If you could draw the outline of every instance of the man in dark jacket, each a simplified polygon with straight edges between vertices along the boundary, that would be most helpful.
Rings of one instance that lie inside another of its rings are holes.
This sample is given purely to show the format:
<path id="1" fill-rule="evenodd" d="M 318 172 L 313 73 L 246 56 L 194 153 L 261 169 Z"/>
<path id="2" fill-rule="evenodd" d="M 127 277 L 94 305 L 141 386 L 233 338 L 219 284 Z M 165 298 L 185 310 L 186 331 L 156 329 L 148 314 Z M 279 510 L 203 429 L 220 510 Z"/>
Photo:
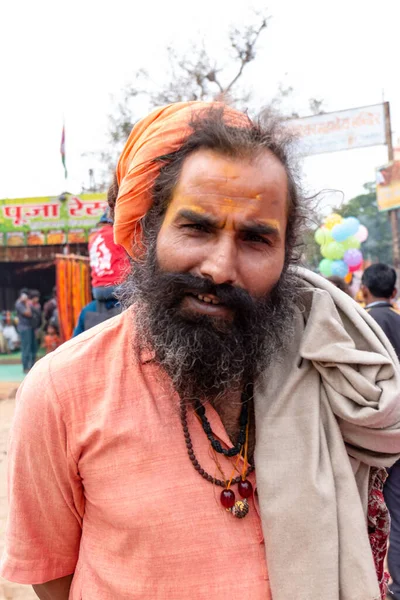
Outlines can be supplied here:
<path id="1" fill-rule="evenodd" d="M 38 342 L 38 338 L 40 334 L 40 329 L 42 325 L 42 310 L 40 302 L 40 292 L 37 290 L 29 290 L 29 296 L 31 304 L 32 320 L 33 333 L 32 348 L 32 366 L 36 362 L 39 343 Z"/>
<path id="2" fill-rule="evenodd" d="M 379 324 L 392 344 L 400 360 L 400 313 L 393 306 L 391 302 L 397 294 L 396 283 L 396 271 L 386 264 L 378 263 L 372 265 L 365 270 L 362 279 L 362 290 L 366 305 L 366 309 L 369 313 Z"/>
<path id="3" fill-rule="evenodd" d="M 365 270 L 362 279 L 362 290 L 366 304 L 366 309 L 381 327 L 392 344 L 399 359 L 400 359 L 400 313 L 393 306 L 391 302 L 397 294 L 396 285 L 396 270 L 385 264 L 379 263 L 372 265 Z M 388 470 L 389 475 L 384 487 L 384 495 L 391 517 L 391 523 L 390 542 L 388 554 L 388 565 L 392 581 L 390 586 L 391 598 L 395 600 L 400 600 L 400 460 Z"/>

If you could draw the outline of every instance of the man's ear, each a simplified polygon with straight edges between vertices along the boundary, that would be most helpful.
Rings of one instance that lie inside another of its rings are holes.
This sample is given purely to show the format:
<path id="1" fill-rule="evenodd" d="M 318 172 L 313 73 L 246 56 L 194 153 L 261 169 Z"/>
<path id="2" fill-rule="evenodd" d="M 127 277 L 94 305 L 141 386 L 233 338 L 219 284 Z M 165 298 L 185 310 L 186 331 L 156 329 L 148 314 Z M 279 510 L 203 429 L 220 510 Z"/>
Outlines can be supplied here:
<path id="1" fill-rule="evenodd" d="M 395 298 L 397 295 L 397 288 L 395 288 L 391 296 L 390 297 L 391 300 L 395 299 Z"/>
<path id="2" fill-rule="evenodd" d="M 367 287 L 363 284 L 361 284 L 360 290 L 365 300 L 367 298 L 369 291 Z"/>

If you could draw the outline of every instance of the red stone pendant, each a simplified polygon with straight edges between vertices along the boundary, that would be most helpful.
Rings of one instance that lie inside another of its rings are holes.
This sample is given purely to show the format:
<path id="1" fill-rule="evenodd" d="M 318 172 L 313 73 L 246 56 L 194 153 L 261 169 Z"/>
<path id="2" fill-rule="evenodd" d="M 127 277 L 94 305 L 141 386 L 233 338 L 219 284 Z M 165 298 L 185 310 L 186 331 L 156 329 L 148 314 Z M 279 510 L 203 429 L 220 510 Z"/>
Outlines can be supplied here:
<path id="1" fill-rule="evenodd" d="M 220 499 L 221 501 L 222 506 L 227 509 L 231 509 L 234 506 L 235 502 L 235 496 L 234 492 L 230 489 L 224 489 L 221 493 Z"/>
<path id="2" fill-rule="evenodd" d="M 251 497 L 253 494 L 253 488 L 251 482 L 248 480 L 241 480 L 238 485 L 238 491 L 241 497 L 246 499 Z"/>

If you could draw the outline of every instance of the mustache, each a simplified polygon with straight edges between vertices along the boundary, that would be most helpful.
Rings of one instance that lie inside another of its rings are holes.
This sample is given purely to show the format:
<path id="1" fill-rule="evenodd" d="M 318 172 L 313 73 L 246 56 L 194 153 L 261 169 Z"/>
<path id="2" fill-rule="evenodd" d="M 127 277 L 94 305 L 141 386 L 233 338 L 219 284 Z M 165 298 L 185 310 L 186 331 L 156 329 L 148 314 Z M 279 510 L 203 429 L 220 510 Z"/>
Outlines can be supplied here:
<path id="1" fill-rule="evenodd" d="M 255 301 L 247 291 L 242 288 L 228 284 L 216 284 L 206 278 L 197 276 L 187 273 L 158 272 L 157 277 L 158 289 L 162 290 L 165 302 L 169 308 L 172 308 L 180 303 L 181 301 L 188 293 L 198 295 L 211 294 L 218 298 L 221 303 L 229 308 L 245 311 L 249 310 L 254 307 Z"/>

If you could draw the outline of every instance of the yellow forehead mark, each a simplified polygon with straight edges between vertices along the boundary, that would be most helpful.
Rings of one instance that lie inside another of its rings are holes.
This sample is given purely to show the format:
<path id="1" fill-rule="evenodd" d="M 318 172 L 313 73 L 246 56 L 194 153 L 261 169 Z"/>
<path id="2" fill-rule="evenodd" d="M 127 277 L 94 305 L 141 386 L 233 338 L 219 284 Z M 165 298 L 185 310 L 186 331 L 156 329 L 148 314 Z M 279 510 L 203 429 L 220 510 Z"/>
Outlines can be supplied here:
<path id="1" fill-rule="evenodd" d="M 198 214 L 203 214 L 206 212 L 204 208 L 194 204 L 191 203 L 186 206 L 186 208 L 187 208 L 194 212 Z"/>
<path id="2" fill-rule="evenodd" d="M 245 213 L 247 218 L 251 218 L 251 204 L 254 208 L 255 203 L 253 202 L 245 207 L 241 201 L 226 197 L 218 206 L 218 211 L 225 219 L 224 228 L 230 231 L 235 230 L 233 217 Z M 206 209 L 192 201 L 188 201 L 184 196 L 177 196 L 169 206 L 164 221 L 164 226 L 169 226 L 175 218 L 178 211 L 182 209 L 187 209 L 197 214 L 204 214 L 208 212 Z M 279 233 L 281 229 L 279 221 L 276 219 L 256 219 L 261 223 L 274 227 Z M 256 195 L 254 200 L 261 200 L 261 195 Z"/>
<path id="3" fill-rule="evenodd" d="M 260 223 L 274 227 L 279 233 L 281 229 L 281 227 L 279 221 L 276 219 L 259 219 Z"/>
<path id="4" fill-rule="evenodd" d="M 176 216 L 177 212 L 183 208 L 188 209 L 198 214 L 203 214 L 207 211 L 204 208 L 198 205 L 191 202 L 188 203 L 184 197 L 178 195 L 174 200 L 168 207 L 164 221 L 163 226 L 169 226 L 172 222 Z"/>

